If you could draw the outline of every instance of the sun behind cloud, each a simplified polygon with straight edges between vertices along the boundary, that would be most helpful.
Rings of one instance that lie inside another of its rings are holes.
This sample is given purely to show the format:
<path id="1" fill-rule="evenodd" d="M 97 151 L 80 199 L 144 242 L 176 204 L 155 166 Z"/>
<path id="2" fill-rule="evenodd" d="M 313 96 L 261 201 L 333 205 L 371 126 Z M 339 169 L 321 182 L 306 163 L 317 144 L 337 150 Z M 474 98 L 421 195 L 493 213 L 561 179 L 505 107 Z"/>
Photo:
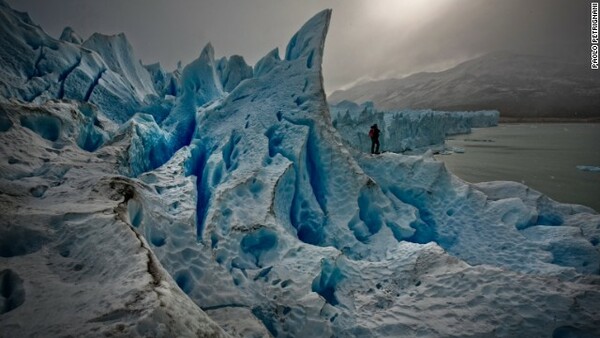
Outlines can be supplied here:
<path id="1" fill-rule="evenodd" d="M 364 13 L 376 24 L 384 25 L 390 27 L 409 27 L 413 25 L 420 25 L 429 21 L 432 17 L 437 16 L 451 3 L 455 2 L 455 0 L 441 0 L 433 2 L 420 0 L 377 0 L 373 1 L 365 2 L 364 7 Z"/>

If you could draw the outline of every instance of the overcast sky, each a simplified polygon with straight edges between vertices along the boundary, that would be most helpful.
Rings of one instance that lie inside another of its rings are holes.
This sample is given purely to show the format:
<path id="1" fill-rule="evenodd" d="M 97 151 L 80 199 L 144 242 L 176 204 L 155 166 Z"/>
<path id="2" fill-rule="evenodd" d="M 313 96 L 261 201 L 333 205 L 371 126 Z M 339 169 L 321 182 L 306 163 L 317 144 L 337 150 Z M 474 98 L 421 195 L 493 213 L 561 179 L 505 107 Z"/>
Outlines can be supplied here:
<path id="1" fill-rule="evenodd" d="M 107 34 L 125 33 L 139 58 L 145 63 L 160 62 L 168 70 L 173 70 L 180 59 L 185 65 L 197 57 L 205 43 L 212 42 L 217 56 L 241 55 L 252 65 L 261 57 L 275 47 L 280 47 L 281 56 L 290 37 L 305 21 L 322 9 L 333 8 L 333 16 L 325 48 L 324 76 L 327 93 L 366 80 L 403 76 L 422 71 L 434 71 L 446 69 L 468 59 L 496 50 L 507 50 L 521 53 L 554 55 L 569 58 L 589 68 L 590 0 L 312 0 L 102 0 L 8 0 L 9 4 L 16 9 L 29 12 L 33 20 L 52 36 L 58 37 L 65 26 L 70 26 L 85 39 L 95 32 Z"/>

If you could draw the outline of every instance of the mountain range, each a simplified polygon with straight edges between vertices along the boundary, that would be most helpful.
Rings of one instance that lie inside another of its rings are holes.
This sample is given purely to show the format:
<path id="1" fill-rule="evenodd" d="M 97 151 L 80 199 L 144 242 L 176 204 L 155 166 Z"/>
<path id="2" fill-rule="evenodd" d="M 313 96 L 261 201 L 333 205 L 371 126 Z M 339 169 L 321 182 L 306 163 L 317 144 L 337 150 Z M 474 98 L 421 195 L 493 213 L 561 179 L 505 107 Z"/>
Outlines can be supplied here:
<path id="1" fill-rule="evenodd" d="M 584 65 L 546 56 L 522 55 L 509 52 L 493 52 L 465 62 L 445 71 L 417 73 L 403 78 L 367 82 L 348 89 L 335 91 L 327 99 L 333 104 L 346 100 L 357 102 L 373 101 L 376 107 L 383 110 L 414 109 L 458 110 L 483 110 L 494 109 L 499 111 L 502 117 L 541 118 L 553 117 L 568 118 L 593 118 L 600 117 L 600 77 Z"/>

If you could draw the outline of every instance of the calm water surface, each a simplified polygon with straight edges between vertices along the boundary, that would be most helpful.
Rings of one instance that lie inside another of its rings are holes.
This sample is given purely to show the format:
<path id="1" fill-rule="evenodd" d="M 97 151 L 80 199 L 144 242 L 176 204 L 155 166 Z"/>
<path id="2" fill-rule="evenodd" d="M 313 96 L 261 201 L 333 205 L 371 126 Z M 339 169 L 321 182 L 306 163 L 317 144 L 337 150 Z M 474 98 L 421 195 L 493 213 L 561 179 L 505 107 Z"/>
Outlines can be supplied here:
<path id="1" fill-rule="evenodd" d="M 448 146 L 464 148 L 465 153 L 448 155 L 436 155 L 437 159 L 443 161 L 450 170 L 465 181 L 476 182 L 499 180 L 507 180 L 521 182 L 543 193 L 560 202 L 582 204 L 600 211 L 600 173 L 577 170 L 576 166 L 583 165 L 600 166 L 600 124 L 537 124 L 529 123 L 527 124 L 502 124 L 497 127 L 474 129 L 471 134 L 453 136 L 446 141 Z"/>

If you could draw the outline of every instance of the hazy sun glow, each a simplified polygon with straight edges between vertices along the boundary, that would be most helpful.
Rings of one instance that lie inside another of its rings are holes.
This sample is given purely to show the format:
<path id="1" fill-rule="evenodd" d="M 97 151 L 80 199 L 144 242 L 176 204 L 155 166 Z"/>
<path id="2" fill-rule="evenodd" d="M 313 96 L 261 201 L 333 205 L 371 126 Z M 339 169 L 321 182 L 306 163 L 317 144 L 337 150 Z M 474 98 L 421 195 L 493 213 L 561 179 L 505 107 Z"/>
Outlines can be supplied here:
<path id="1" fill-rule="evenodd" d="M 388 26 L 403 26 L 422 23 L 429 17 L 438 13 L 448 3 L 453 0 L 441 0 L 433 2 L 422 0 L 376 0 L 368 2 L 365 6 L 365 13 L 373 20 L 375 24 L 380 24 Z"/>

